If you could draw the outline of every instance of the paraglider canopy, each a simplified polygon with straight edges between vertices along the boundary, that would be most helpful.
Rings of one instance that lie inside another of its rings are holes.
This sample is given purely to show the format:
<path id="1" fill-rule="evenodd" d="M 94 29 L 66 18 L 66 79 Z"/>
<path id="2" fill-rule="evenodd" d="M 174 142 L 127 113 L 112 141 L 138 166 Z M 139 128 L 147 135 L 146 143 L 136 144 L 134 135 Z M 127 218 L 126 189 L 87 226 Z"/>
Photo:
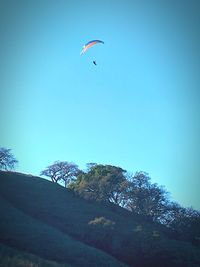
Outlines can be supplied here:
<path id="1" fill-rule="evenodd" d="M 90 41 L 84 45 L 82 50 L 80 54 L 84 54 L 88 49 L 97 44 L 100 43 L 104 44 L 104 42 L 100 40 L 94 40 Z"/>

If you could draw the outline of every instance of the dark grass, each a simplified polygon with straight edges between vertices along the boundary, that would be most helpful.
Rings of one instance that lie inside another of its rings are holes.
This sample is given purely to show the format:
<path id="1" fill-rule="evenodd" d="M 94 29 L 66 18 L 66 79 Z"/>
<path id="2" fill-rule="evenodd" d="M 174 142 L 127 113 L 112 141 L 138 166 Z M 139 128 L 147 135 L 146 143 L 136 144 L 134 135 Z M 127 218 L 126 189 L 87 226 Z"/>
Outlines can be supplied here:
<path id="1" fill-rule="evenodd" d="M 30 252 L 43 258 L 61 263 L 68 263 L 74 266 L 125 266 L 107 254 L 99 250 L 72 239 L 67 235 L 55 228 L 29 216 L 15 207 L 1 196 L 0 201 L 0 212 L 1 216 L 0 225 L 0 242 L 27 252 Z"/>
<path id="2" fill-rule="evenodd" d="M 0 244 L 0 267 L 73 267 L 72 265 L 64 264 L 59 264 L 55 262 L 49 261 L 46 260 L 32 254 L 21 251 L 15 249 L 2 244 Z"/>
<path id="3" fill-rule="evenodd" d="M 72 191 L 44 179 L 12 172 L 0 172 L 0 194 L 6 201 L 7 209 L 4 206 L 5 218 L 7 218 L 9 209 L 11 209 L 9 220 L 19 220 L 15 228 L 10 233 L 10 237 L 17 236 L 18 243 L 14 245 L 19 248 L 19 244 L 24 244 L 20 249 L 30 246 L 31 252 L 46 258 L 60 262 L 65 261 L 76 266 L 120 266 L 121 262 L 117 261 L 112 265 L 113 258 L 112 257 L 107 261 L 108 254 L 103 253 L 99 258 L 93 255 L 105 251 L 119 260 L 127 263 L 131 266 L 145 267 L 156 266 L 170 267 L 174 266 L 181 267 L 193 267 L 200 266 L 200 252 L 190 244 L 168 239 L 166 235 L 167 230 L 157 224 L 146 221 L 140 217 L 132 214 L 125 209 L 112 205 L 105 205 L 82 199 L 76 195 Z M 109 229 L 105 227 L 96 227 L 88 222 L 100 217 L 103 217 L 115 223 L 113 228 Z M 40 251 L 33 238 L 33 232 L 38 232 L 38 241 L 42 236 L 43 240 L 40 244 Z M 29 234 L 29 239 L 24 238 L 20 232 L 23 228 L 27 228 L 27 222 L 31 226 L 26 230 Z M 64 249 L 70 245 L 72 249 L 66 254 Z M 85 252 L 87 255 L 83 260 L 80 256 L 78 261 L 77 255 L 83 255 Z M 4 238 L 4 243 L 12 240 L 5 240 L 9 230 L 5 230 L 6 234 Z M 101 249 L 101 251 L 93 248 L 95 252 L 91 252 L 92 246 Z M 104 259 L 107 265 L 101 264 Z M 37 252 L 33 251 L 33 243 L 35 250 L 37 247 Z M 52 254 L 56 247 L 57 253 Z M 26 224 L 22 228 L 20 224 Z M 88 259 L 88 265 L 84 264 Z M 154 236 L 155 231 L 159 234 Z M 55 244 L 51 244 L 55 239 Z M 83 245 L 88 243 L 90 246 Z M 22 214 L 28 218 L 22 217 Z M 82 253 L 83 249 L 87 250 Z M 80 262 L 85 259 L 84 263 Z M 82 242 L 74 241 L 78 240 Z"/>

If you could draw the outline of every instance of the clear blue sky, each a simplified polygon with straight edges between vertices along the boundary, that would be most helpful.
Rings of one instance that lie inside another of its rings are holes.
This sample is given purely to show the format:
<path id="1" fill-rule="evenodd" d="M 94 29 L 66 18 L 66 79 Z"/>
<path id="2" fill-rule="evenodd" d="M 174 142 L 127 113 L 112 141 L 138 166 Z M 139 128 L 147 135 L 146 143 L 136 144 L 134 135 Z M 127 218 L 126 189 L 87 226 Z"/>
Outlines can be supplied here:
<path id="1" fill-rule="evenodd" d="M 129 171 L 148 171 L 152 181 L 164 186 L 171 192 L 172 198 L 185 206 L 200 208 L 199 190 L 200 186 L 200 141 L 200 72 L 200 4 L 199 0 L 185 1 L 152 1 L 101 0 L 97 1 L 63 1 L 59 0 L 39 1 L 22 1 L 0 0 L 0 95 L 1 137 L 0 146 L 11 148 L 13 153 L 19 161 L 18 171 L 38 175 L 43 168 L 57 160 L 73 161 L 83 169 L 88 161 L 119 166 Z M 93 39 L 102 39 L 106 43 L 92 48 L 85 55 L 80 56 L 81 46 Z M 93 60 L 97 61 L 97 67 L 92 64 Z"/>

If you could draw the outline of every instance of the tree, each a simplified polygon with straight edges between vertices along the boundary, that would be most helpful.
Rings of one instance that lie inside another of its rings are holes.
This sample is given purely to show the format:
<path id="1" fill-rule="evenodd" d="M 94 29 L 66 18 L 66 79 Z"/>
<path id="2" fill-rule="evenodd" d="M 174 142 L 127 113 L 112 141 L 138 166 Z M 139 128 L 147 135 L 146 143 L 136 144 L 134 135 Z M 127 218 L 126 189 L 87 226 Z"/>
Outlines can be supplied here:
<path id="1" fill-rule="evenodd" d="M 161 221 L 167 209 L 168 197 L 168 195 L 164 188 L 160 187 L 156 184 L 151 184 L 150 179 L 150 178 L 147 173 L 143 172 L 136 172 L 136 174 L 130 179 L 129 184 L 129 188 L 127 194 L 127 196 L 126 207 L 133 212 L 150 218 L 155 221 Z"/>
<path id="2" fill-rule="evenodd" d="M 11 152 L 11 149 L 9 149 L 1 147 L 0 150 L 0 169 L 3 170 L 14 169 L 16 164 L 18 163 L 18 162 L 14 156 Z"/>
<path id="3" fill-rule="evenodd" d="M 77 180 L 69 186 L 73 189 L 79 194 L 84 197 L 88 199 L 92 199 L 98 201 L 108 202 L 112 202 L 116 204 L 123 205 L 123 201 L 125 197 L 125 191 L 127 187 L 127 181 L 125 177 L 125 171 L 121 168 L 109 165 L 102 165 L 92 164 L 89 169 L 87 173 L 83 173 L 77 177 Z"/>
<path id="4" fill-rule="evenodd" d="M 58 183 L 60 181 L 64 183 L 65 187 L 72 181 L 73 181 L 78 174 L 80 174 L 81 171 L 79 170 L 77 165 L 73 163 L 65 161 L 55 161 L 52 165 L 48 166 L 45 170 L 41 171 L 40 175 L 43 175 L 51 178 L 52 182 Z"/>
<path id="5" fill-rule="evenodd" d="M 168 213 L 166 217 L 166 221 L 165 224 L 168 228 L 172 230 L 174 234 L 174 237 L 182 240 L 191 242 L 195 245 L 200 246 L 200 212 L 196 210 L 195 211 L 192 207 L 188 208 L 185 208 L 176 203 L 171 203 L 171 205 Z"/>

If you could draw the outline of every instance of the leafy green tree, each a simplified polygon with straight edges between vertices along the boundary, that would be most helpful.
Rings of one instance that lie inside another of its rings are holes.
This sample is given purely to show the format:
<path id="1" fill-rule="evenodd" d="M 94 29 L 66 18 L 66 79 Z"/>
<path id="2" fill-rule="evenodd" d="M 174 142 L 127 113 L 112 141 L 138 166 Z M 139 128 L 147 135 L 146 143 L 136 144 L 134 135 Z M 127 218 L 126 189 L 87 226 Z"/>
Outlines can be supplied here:
<path id="1" fill-rule="evenodd" d="M 75 179 L 77 175 L 81 173 L 81 172 L 76 164 L 70 162 L 64 161 L 55 161 L 52 165 L 48 166 L 45 170 L 41 171 L 40 175 L 43 175 L 51 178 L 52 182 L 58 183 L 60 181 L 64 183 L 65 187 L 67 187 L 69 183 Z"/>
<path id="2" fill-rule="evenodd" d="M 80 174 L 75 182 L 69 186 L 74 189 L 77 193 L 84 197 L 88 199 L 92 199 L 98 201 L 108 202 L 112 202 L 116 204 L 123 205 L 125 198 L 125 193 L 127 186 L 127 181 L 125 175 L 125 171 L 121 168 L 109 165 L 102 165 L 92 164 L 90 167 L 88 172 Z"/>
<path id="3" fill-rule="evenodd" d="M 18 162 L 14 156 L 11 152 L 11 149 L 9 149 L 1 147 L 0 150 L 0 168 L 1 170 L 5 170 L 14 169 L 16 164 L 18 163 Z"/>
<path id="4" fill-rule="evenodd" d="M 133 212 L 150 218 L 155 221 L 161 221 L 164 215 L 167 210 L 168 198 L 168 193 L 163 189 L 165 188 L 160 187 L 156 184 L 151 184 L 150 178 L 147 173 L 143 172 L 136 172 L 136 173 L 129 181 L 129 186 L 128 191 L 126 195 L 127 196 L 126 207 Z"/>

